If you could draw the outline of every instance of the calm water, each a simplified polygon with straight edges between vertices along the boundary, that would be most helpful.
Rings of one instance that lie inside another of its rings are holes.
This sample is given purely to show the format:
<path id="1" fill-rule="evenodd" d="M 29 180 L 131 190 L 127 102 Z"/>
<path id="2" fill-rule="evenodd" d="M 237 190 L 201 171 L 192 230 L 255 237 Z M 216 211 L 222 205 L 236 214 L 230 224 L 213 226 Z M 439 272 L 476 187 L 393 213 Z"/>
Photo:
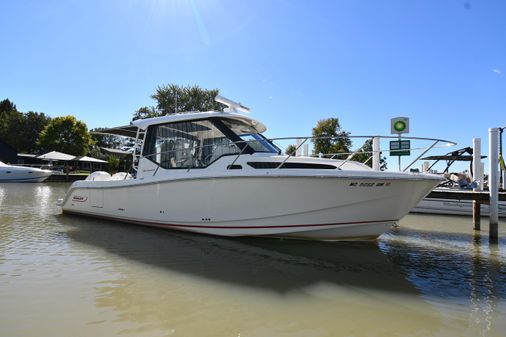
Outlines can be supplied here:
<path id="1" fill-rule="evenodd" d="M 61 215 L 54 202 L 69 188 L 67 184 L 0 184 L 0 336 L 208 336 L 504 336 L 506 328 L 506 223 L 500 223 L 501 240 L 498 246 L 489 246 L 487 232 L 472 235 L 470 218 L 410 215 L 401 222 L 400 227 L 382 236 L 377 243 L 367 244 L 326 243 L 268 239 L 228 239 L 166 231 Z M 488 228 L 487 219 L 483 219 L 482 227 Z"/>

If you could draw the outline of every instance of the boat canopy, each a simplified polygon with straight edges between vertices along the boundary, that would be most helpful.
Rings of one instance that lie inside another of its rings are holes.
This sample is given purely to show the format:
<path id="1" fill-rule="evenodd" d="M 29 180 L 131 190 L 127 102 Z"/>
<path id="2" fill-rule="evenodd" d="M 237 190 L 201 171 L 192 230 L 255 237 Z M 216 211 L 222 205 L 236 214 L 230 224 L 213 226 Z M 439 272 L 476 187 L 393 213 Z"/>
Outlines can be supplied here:
<path id="1" fill-rule="evenodd" d="M 190 112 L 178 114 L 174 114 L 165 116 L 134 120 L 128 125 L 111 128 L 103 129 L 91 132 L 93 134 L 101 134 L 121 136 L 133 138 L 136 138 L 138 129 L 146 130 L 148 126 L 153 125 L 193 120 L 199 119 L 218 118 L 232 119 L 241 121 L 245 124 L 253 128 L 257 133 L 261 133 L 265 132 L 266 128 L 264 124 L 256 120 L 244 115 L 236 113 L 222 112 L 211 111 L 207 112 Z"/>
<path id="2" fill-rule="evenodd" d="M 136 138 L 137 134 L 138 127 L 134 125 L 127 125 L 123 126 L 103 129 L 90 132 L 93 134 L 99 134 L 112 135 L 121 136 L 125 137 Z"/>
<path id="3" fill-rule="evenodd" d="M 193 112 L 178 114 L 174 114 L 160 117 L 156 117 L 136 120 L 132 122 L 132 125 L 146 131 L 148 126 L 153 125 L 170 123 L 175 122 L 188 121 L 192 120 L 213 118 L 232 119 L 240 121 L 253 128 L 256 132 L 261 133 L 267 129 L 264 124 L 256 120 L 242 114 L 226 112 L 207 111 L 209 112 Z"/>

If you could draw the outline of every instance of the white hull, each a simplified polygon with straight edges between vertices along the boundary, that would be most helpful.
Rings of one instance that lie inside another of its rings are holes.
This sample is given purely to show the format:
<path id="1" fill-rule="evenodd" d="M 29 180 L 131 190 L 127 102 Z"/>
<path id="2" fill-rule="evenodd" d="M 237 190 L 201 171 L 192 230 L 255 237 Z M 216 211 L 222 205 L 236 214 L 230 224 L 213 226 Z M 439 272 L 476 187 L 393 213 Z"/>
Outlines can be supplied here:
<path id="1" fill-rule="evenodd" d="M 425 198 L 410 212 L 417 213 L 437 214 L 448 215 L 472 215 L 473 211 L 473 201 L 469 200 L 454 200 L 431 198 Z M 506 217 L 506 202 L 500 200 L 499 205 L 499 217 Z M 481 216 L 489 216 L 489 205 L 482 204 L 481 207 Z"/>
<path id="2" fill-rule="evenodd" d="M 47 179 L 51 175 L 51 171 L 28 167 L 9 165 L 0 162 L 0 183 L 10 183 L 41 182 Z"/>
<path id="3" fill-rule="evenodd" d="M 154 182 L 130 180 L 115 182 L 91 182 L 75 183 L 62 202 L 63 213 L 78 214 L 151 226 L 224 236 L 270 236 L 322 240 L 332 240 L 369 239 L 377 237 L 389 229 L 391 225 L 407 214 L 438 182 L 437 180 L 408 177 L 389 178 L 373 177 L 338 177 L 339 173 L 326 176 L 239 176 L 167 180 Z"/>

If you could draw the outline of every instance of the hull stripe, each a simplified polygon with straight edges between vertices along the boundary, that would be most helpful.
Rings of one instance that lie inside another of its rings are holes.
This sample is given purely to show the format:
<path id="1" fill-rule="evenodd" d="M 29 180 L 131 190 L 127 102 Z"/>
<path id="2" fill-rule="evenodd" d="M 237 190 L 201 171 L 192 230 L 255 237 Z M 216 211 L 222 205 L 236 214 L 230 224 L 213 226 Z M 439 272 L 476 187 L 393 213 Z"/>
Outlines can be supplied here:
<path id="1" fill-rule="evenodd" d="M 196 225 L 176 224 L 172 224 L 157 222 L 152 222 L 127 218 L 114 217 L 74 211 L 63 210 L 64 214 L 81 215 L 96 218 L 139 224 L 150 226 L 178 228 L 191 228 L 214 229 L 258 229 L 291 228 L 318 227 L 346 225 L 371 224 L 376 223 L 395 222 L 399 219 L 380 220 L 366 221 L 348 222 L 324 224 L 308 224 L 286 225 L 268 226 L 270 225 L 256 226 L 226 226 Z"/>

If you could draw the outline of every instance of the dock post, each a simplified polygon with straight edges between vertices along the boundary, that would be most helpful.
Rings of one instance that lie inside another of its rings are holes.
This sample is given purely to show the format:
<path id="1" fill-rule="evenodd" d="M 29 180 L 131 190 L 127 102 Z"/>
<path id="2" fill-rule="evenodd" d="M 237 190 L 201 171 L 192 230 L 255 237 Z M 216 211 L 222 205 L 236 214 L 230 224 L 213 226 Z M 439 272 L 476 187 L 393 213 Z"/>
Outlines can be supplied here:
<path id="1" fill-rule="evenodd" d="M 490 200 L 489 239 L 489 243 L 498 243 L 498 195 L 499 181 L 498 168 L 499 160 L 498 156 L 499 148 L 499 128 L 489 128 L 489 176 L 488 180 Z"/>
<path id="2" fill-rule="evenodd" d="M 480 222 L 481 218 L 481 205 L 479 201 L 475 200 L 473 200 L 473 222 L 474 230 L 481 230 L 481 226 Z"/>
<path id="3" fill-rule="evenodd" d="M 302 150 L 301 151 L 302 140 L 301 138 L 297 138 L 296 141 L 296 150 L 297 148 L 295 155 L 296 156 L 298 157 L 302 155 L 301 154 Z"/>
<path id="4" fill-rule="evenodd" d="M 484 184 L 481 156 L 481 138 L 473 138 L 473 163 L 472 165 L 473 175 L 472 179 L 475 181 L 479 181 L 478 187 L 473 190 L 475 191 L 482 191 L 483 189 L 483 182 Z"/>
<path id="5" fill-rule="evenodd" d="M 381 158 L 380 149 L 380 137 L 375 136 L 372 140 L 372 146 L 373 150 L 372 157 L 373 155 L 372 162 L 372 166 L 373 170 L 375 170 L 379 171 L 380 169 L 380 162 Z"/>

